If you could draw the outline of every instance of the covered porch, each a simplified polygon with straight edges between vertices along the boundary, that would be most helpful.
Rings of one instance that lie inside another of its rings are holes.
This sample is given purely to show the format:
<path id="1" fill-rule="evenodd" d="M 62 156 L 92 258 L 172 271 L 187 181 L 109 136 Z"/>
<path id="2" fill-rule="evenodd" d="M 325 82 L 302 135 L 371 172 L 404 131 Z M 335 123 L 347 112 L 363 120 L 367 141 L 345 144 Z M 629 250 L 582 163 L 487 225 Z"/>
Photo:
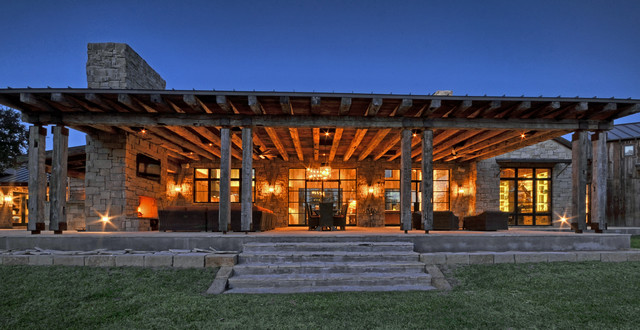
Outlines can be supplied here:
<path id="1" fill-rule="evenodd" d="M 65 229 L 67 126 L 87 133 L 85 184 L 85 219 L 88 230 L 105 230 L 104 221 L 123 223 L 137 221 L 145 215 L 140 209 L 141 196 L 153 198 L 158 209 L 174 206 L 216 206 L 219 227 L 224 233 L 231 222 L 232 203 L 240 203 L 240 232 L 252 229 L 253 204 L 272 210 L 278 220 L 276 227 L 307 225 L 306 207 L 318 203 L 309 197 L 315 190 L 320 201 L 329 194 L 336 210 L 347 204 L 348 224 L 363 226 L 383 226 L 387 220 L 387 172 L 394 178 L 399 199 L 393 211 L 397 211 L 399 230 L 409 233 L 412 229 L 412 213 L 419 211 L 422 233 L 433 230 L 433 210 L 442 207 L 462 217 L 499 209 L 497 196 L 480 196 L 476 191 L 486 178 L 478 178 L 477 164 L 484 160 L 573 132 L 571 168 L 572 202 L 562 215 L 549 211 L 556 221 L 566 217 L 577 233 L 587 228 L 587 182 L 591 181 L 590 224 L 599 232 L 606 228 L 604 213 L 606 190 L 606 153 L 604 132 L 612 127 L 612 119 L 640 111 L 638 100 L 467 96 L 262 92 L 60 89 L 0 89 L 0 103 L 21 110 L 25 121 L 31 123 L 29 157 L 29 231 L 34 234 L 44 230 L 43 203 L 45 199 L 44 139 L 47 133 L 41 126 L 53 124 L 54 145 L 49 197 L 51 204 L 50 229 L 59 234 Z M 447 171 L 450 178 L 446 192 L 436 196 L 434 170 Z"/>

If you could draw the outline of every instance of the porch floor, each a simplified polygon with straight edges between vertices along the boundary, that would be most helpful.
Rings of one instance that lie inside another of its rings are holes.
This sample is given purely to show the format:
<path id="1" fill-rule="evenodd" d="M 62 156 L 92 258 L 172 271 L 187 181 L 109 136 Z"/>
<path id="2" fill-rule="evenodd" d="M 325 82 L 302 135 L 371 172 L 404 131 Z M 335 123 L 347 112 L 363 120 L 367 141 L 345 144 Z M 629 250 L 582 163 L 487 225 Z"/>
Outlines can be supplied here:
<path id="1" fill-rule="evenodd" d="M 600 234 L 590 233 L 576 234 L 567 229 L 550 228 L 546 229 L 512 228 L 508 230 L 490 232 L 468 231 L 432 231 L 428 234 L 421 230 L 412 230 L 406 234 L 397 227 L 349 227 L 344 231 L 308 231 L 306 227 L 285 227 L 271 231 L 251 233 L 230 232 L 226 234 L 210 232 L 87 232 L 66 231 L 61 235 L 55 235 L 50 231 L 44 231 L 38 235 L 32 235 L 25 229 L 0 230 L 0 250 L 18 250 L 38 247 L 43 249 L 88 251 L 98 249 L 118 250 L 127 249 L 142 251 L 160 251 L 174 249 L 212 248 L 223 251 L 242 251 L 242 246 L 248 242 L 375 242 L 404 241 L 414 243 L 416 252 L 475 252 L 484 251 L 493 252 L 516 251 L 607 251 L 630 249 L 630 235 L 609 233 Z"/>

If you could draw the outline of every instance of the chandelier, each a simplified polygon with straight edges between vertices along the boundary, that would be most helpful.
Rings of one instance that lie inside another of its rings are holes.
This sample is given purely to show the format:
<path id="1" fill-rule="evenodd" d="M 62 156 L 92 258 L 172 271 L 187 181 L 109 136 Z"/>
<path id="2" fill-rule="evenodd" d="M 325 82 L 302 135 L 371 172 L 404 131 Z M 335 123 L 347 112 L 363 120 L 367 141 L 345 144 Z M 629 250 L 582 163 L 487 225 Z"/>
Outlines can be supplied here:
<path id="1" fill-rule="evenodd" d="M 328 180 L 331 176 L 332 169 L 327 160 L 327 154 L 323 151 L 324 162 L 319 166 L 315 168 L 309 167 L 307 170 L 307 178 L 314 180 Z M 324 148 L 327 146 L 327 139 L 330 134 L 328 128 L 324 133 L 324 138 L 325 142 L 322 148 L 325 152 Z"/>

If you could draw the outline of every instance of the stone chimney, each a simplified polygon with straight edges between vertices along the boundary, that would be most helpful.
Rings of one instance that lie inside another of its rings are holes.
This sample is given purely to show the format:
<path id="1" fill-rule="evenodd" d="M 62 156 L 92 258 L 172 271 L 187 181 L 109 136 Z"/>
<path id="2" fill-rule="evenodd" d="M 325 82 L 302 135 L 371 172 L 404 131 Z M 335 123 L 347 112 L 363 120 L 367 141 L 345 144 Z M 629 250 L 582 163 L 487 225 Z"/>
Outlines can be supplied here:
<path id="1" fill-rule="evenodd" d="M 88 58 L 86 66 L 88 88 L 101 89 L 156 89 L 160 90 L 166 88 L 166 82 L 159 74 L 148 65 L 146 61 L 137 54 L 129 45 L 122 43 L 89 43 L 87 48 Z"/>

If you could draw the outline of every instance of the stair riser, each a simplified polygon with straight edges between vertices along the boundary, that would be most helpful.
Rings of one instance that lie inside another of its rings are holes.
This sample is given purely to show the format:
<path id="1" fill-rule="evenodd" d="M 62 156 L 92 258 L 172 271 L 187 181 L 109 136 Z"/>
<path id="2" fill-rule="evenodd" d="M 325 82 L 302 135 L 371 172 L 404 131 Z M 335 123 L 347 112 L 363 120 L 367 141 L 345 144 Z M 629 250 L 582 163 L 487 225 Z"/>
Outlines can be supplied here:
<path id="1" fill-rule="evenodd" d="M 383 286 L 406 285 L 420 285 L 431 286 L 431 276 L 424 276 L 416 278 L 411 277 L 385 278 L 378 278 L 360 279 L 355 277 L 352 279 L 315 279 L 311 278 L 303 281 L 301 280 L 274 279 L 266 280 L 247 280 L 235 278 L 230 278 L 228 283 L 230 288 L 254 288 L 277 287 L 297 287 L 320 286 Z"/>
<path id="2" fill-rule="evenodd" d="M 266 246 L 255 246 L 245 245 L 242 252 L 300 252 L 304 251 L 333 252 L 413 252 L 413 245 L 372 245 L 374 246 L 366 245 L 352 245 L 348 246 L 342 245 L 315 245 L 312 244 L 308 245 L 288 245 Z"/>
<path id="3" fill-rule="evenodd" d="M 239 264 L 262 263 L 271 263 L 275 264 L 286 263 L 315 262 L 401 262 L 405 261 L 410 262 L 415 262 L 419 260 L 418 255 L 384 255 L 372 256 L 368 255 L 364 256 L 358 255 L 295 255 L 289 256 L 267 255 L 256 255 L 246 256 L 241 254 L 239 257 Z"/>
<path id="4" fill-rule="evenodd" d="M 249 265 L 245 267 L 236 266 L 234 269 L 234 274 L 241 275 L 262 275 L 285 274 L 321 274 L 344 273 L 356 274 L 369 273 L 424 273 L 424 265 L 412 266 L 388 266 L 384 265 L 376 266 L 364 266 L 348 265 L 338 266 L 316 267 L 288 267 L 284 265 L 280 265 L 271 267 L 253 267 Z"/>

